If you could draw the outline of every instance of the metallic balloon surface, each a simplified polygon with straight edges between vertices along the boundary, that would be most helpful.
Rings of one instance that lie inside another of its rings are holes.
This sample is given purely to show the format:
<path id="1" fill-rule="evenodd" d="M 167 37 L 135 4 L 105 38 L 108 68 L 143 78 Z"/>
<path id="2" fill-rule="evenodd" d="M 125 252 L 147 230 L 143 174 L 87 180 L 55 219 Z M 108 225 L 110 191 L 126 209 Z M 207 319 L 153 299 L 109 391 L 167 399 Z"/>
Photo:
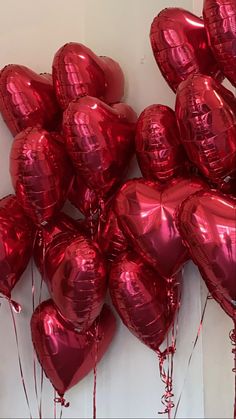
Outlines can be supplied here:
<path id="1" fill-rule="evenodd" d="M 119 226 L 116 213 L 114 212 L 113 205 L 109 204 L 105 208 L 103 212 L 100 217 L 99 227 L 96 239 L 102 252 L 106 258 L 109 262 L 113 262 L 120 254 L 128 249 L 129 243 L 123 233 Z"/>
<path id="2" fill-rule="evenodd" d="M 52 80 L 42 75 L 37 74 L 25 66 L 17 65 L 7 65 L 0 71 L 0 111 L 2 114 L 3 118 L 13 135 L 15 135 L 24 129 L 28 127 L 40 126 L 46 129 L 52 129 L 56 126 L 59 116 L 59 108 L 53 88 Z"/>
<path id="3" fill-rule="evenodd" d="M 180 85 L 177 93 L 176 104 L 176 114 L 180 129 L 180 136 L 189 158 L 208 179 L 220 187 L 224 187 L 224 182 L 229 177 L 236 177 L 236 99 L 232 93 L 212 78 L 204 75 L 194 75 Z"/>
<path id="4" fill-rule="evenodd" d="M 67 215 L 65 213 L 61 212 L 43 227 L 37 230 L 35 239 L 33 252 L 34 258 L 35 263 L 37 267 L 42 274 L 44 273 L 44 260 L 47 249 L 49 245 L 56 235 L 67 231 L 71 231 L 77 234 L 83 230 L 78 222 L 73 219 Z"/>
<path id="5" fill-rule="evenodd" d="M 82 176 L 85 182 L 99 197 L 107 194 L 121 179 L 134 152 L 134 134 L 135 124 L 125 116 L 98 99 L 88 96 L 72 101 L 64 113 L 63 122 L 63 127 L 66 139 L 66 147 L 74 166 L 77 175 Z M 124 103 L 123 107 L 127 106 Z"/>
<path id="6" fill-rule="evenodd" d="M 89 217 L 95 213 L 98 209 L 99 205 L 99 199 L 95 191 L 89 188 L 84 181 L 82 177 L 78 175 L 79 176 L 75 176 L 68 195 L 68 199 L 84 216 Z"/>
<path id="7" fill-rule="evenodd" d="M 156 61 L 163 76 L 171 88 L 176 91 L 180 82 L 188 78 L 191 74 L 200 73 L 211 75 L 222 80 L 222 76 L 209 46 L 203 20 L 183 9 L 179 8 L 166 8 L 155 17 L 151 26 L 150 37 L 153 53 Z"/>
<path id="8" fill-rule="evenodd" d="M 23 208 L 27 215 L 31 217 L 35 223 L 40 224 L 52 218 L 61 208 L 65 202 L 72 179 L 71 165 L 65 153 L 63 146 L 53 140 L 48 132 L 39 128 L 28 128 L 16 136 L 13 143 L 10 156 L 10 170 L 12 181 L 16 194 L 19 203 Z"/>
<path id="9" fill-rule="evenodd" d="M 46 375 L 60 396 L 63 397 L 65 392 L 80 381 L 94 368 L 96 360 L 96 346 L 97 348 L 97 361 L 99 362 L 108 348 L 114 335 L 116 327 L 116 321 L 114 316 L 109 307 L 105 305 L 99 317 L 86 333 L 79 333 L 69 327 L 59 314 L 52 300 L 47 300 L 39 305 L 33 314 L 31 321 L 31 331 L 33 344 L 40 363 Z"/>
<path id="10" fill-rule="evenodd" d="M 183 264 L 190 258 L 187 250 L 183 243 L 175 224 L 175 214 L 178 207 L 188 196 L 205 187 L 204 183 L 198 178 L 176 178 L 169 182 L 167 186 L 142 179 L 136 179 L 128 181 L 120 190 L 116 197 L 115 210 L 124 233 L 134 247 L 135 251 L 141 255 L 150 265 L 155 268 L 162 277 L 169 279 L 180 270 Z"/>
<path id="11" fill-rule="evenodd" d="M 187 158 L 179 137 L 179 133 L 176 119 L 174 111 L 168 107 L 163 105 L 151 105 L 144 110 L 139 117 L 136 128 L 136 135 L 135 139 L 136 145 L 136 152 L 139 165 L 144 178 L 151 180 L 167 181 L 175 176 L 175 175 L 183 173 Z"/>
<path id="12" fill-rule="evenodd" d="M 169 328 L 173 321 L 178 302 L 178 288 L 177 284 L 180 279 L 181 275 L 176 279 L 173 291 L 174 295 L 174 305 L 169 307 L 168 300 L 168 284 L 151 268 L 145 264 L 143 260 L 133 252 L 130 251 L 121 255 L 112 265 L 110 274 L 109 285 L 110 294 L 114 305 L 122 320 L 131 332 L 150 348 L 157 351 L 165 338 Z"/>
<path id="13" fill-rule="evenodd" d="M 88 48 L 81 44 L 71 42 L 66 44 L 59 49 L 55 55 L 53 62 L 53 77 L 54 85 L 58 100 L 62 109 L 66 109 L 70 102 L 76 98 L 88 95 L 100 98 L 107 103 L 112 103 L 119 102 L 123 96 L 124 92 L 124 76 L 119 64 L 115 61 L 108 57 L 100 57 L 95 54 Z"/>
<path id="14" fill-rule="evenodd" d="M 71 323 L 78 331 L 87 330 L 98 316 L 103 306 L 107 287 L 105 263 L 96 243 L 78 233 L 76 237 L 74 232 L 66 232 L 56 235 L 49 245 L 45 257 L 45 275 L 52 298 L 63 317 Z"/>
<path id="15" fill-rule="evenodd" d="M 178 217 L 178 227 L 181 234 L 189 249 L 192 258 L 199 268 L 202 275 L 211 294 L 221 305 L 228 315 L 236 322 L 236 221 L 236 200 L 228 197 L 216 191 L 207 191 L 197 193 L 186 199 L 181 206 Z"/>
<path id="16" fill-rule="evenodd" d="M 236 86 L 236 52 L 235 48 L 236 38 L 236 4 L 235 0 L 204 0 L 203 15 L 206 29 L 213 52 L 221 70 L 234 86 Z"/>
<path id="17" fill-rule="evenodd" d="M 18 204 L 16 197 L 12 195 L 10 195 L 0 200 L 0 293 L 9 298 L 11 298 L 11 291 L 18 281 L 26 268 L 31 257 L 34 235 L 34 231 L 33 226 L 29 219 L 25 216 L 21 208 Z"/>

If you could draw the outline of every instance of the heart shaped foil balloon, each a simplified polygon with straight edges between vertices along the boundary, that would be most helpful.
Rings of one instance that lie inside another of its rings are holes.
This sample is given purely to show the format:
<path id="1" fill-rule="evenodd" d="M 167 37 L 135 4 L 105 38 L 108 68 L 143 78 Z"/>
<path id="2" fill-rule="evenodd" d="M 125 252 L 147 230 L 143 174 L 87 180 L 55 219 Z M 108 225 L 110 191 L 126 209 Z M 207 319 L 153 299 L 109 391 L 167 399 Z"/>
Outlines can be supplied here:
<path id="1" fill-rule="evenodd" d="M 97 211 L 99 207 L 99 200 L 97 195 L 94 190 L 90 189 L 86 184 L 81 176 L 75 176 L 70 189 L 68 196 L 69 201 L 86 217 L 90 217 L 94 215 Z"/>
<path id="2" fill-rule="evenodd" d="M 19 203 L 23 208 L 27 215 L 31 217 L 36 224 L 41 224 L 54 216 L 61 208 L 65 202 L 72 179 L 71 165 L 65 153 L 64 147 L 53 139 L 47 131 L 39 128 L 28 128 L 16 136 L 13 143 L 10 156 L 10 170 L 12 181 L 16 194 Z"/>
<path id="3" fill-rule="evenodd" d="M 178 207 L 188 196 L 204 187 L 204 183 L 199 178 L 175 178 L 167 186 L 141 179 L 130 180 L 122 187 L 116 197 L 115 210 L 117 214 L 119 222 L 125 234 L 138 253 L 164 278 L 169 279 L 180 270 L 183 264 L 190 258 L 187 250 L 183 243 L 175 224 L 175 214 Z"/>
<path id="4" fill-rule="evenodd" d="M 184 201 L 179 210 L 178 222 L 178 226 L 180 233 L 188 247 L 192 258 L 199 268 L 200 271 L 212 296 L 217 300 L 225 311 L 236 322 L 236 214 L 236 200 L 228 197 L 216 191 L 202 191 L 191 196 Z"/>
<path id="5" fill-rule="evenodd" d="M 156 352 L 164 340 L 171 324 L 172 324 L 178 303 L 178 287 L 177 285 L 180 280 L 181 275 L 175 279 L 175 285 L 173 291 L 173 304 L 169 306 L 168 295 L 168 287 L 166 282 L 152 269 L 144 263 L 142 259 L 133 252 L 130 251 L 120 256 L 112 265 L 110 274 L 109 285 L 110 294 L 114 305 L 122 320 L 128 329 L 145 344 Z"/>
<path id="6" fill-rule="evenodd" d="M 0 280 L 0 293 L 10 299 L 11 297 L 11 292 L 13 288 L 20 279 L 27 266 L 31 256 L 34 237 L 34 229 L 32 224 L 28 218 L 26 217 L 18 203 L 16 197 L 12 195 L 10 195 L 0 200 L 0 273 L 1 271 Z"/>
<path id="7" fill-rule="evenodd" d="M 184 172 L 187 159 L 182 145 L 180 142 L 178 127 L 174 111 L 168 107 L 163 105 L 151 105 L 144 110 L 139 117 L 136 128 L 136 136 L 135 140 L 136 144 L 136 152 L 139 165 L 144 178 L 151 180 L 167 181 L 175 176 Z"/>
<path id="8" fill-rule="evenodd" d="M 221 70 L 234 86 L 236 86 L 236 50 L 235 52 L 236 34 L 235 30 L 236 22 L 236 4 L 235 0 L 205 0 L 203 8 L 203 16 L 206 29 L 213 52 Z"/>
<path id="9" fill-rule="evenodd" d="M 180 82 L 188 78 L 191 74 L 200 73 L 211 75 L 222 80 L 222 76 L 208 43 L 207 36 L 203 20 L 183 9 L 179 8 L 166 8 L 157 15 L 154 19 L 151 26 L 150 35 L 151 45 L 155 59 L 163 76 L 171 88 L 176 91 Z"/>
<path id="10" fill-rule="evenodd" d="M 24 129 L 28 127 L 38 126 L 50 130 L 55 128 L 58 122 L 59 116 L 59 109 L 53 87 L 52 80 L 42 75 L 37 74 L 27 67 L 19 65 L 8 65 L 0 71 L 0 108 L 3 118 L 13 135 L 15 135 Z"/>
<path id="11" fill-rule="evenodd" d="M 66 44 L 59 49 L 55 55 L 53 62 L 53 77 L 56 94 L 59 102 L 62 109 L 66 109 L 70 102 L 75 99 L 87 95 L 94 96 L 102 99 L 107 103 L 112 103 L 119 102 L 123 96 L 124 92 L 124 75 L 118 63 L 108 57 L 100 57 L 95 54 L 88 48 L 81 44 L 71 42 Z"/>
<path id="12" fill-rule="evenodd" d="M 49 245 L 45 257 L 45 275 L 52 298 L 63 317 L 71 323 L 78 331 L 87 330 L 98 316 L 103 306 L 107 287 L 106 278 L 106 270 L 105 263 L 99 250 L 97 245 L 89 239 L 80 234 L 75 235 L 74 232 L 67 232 L 56 235 Z"/>
<path id="13" fill-rule="evenodd" d="M 52 300 L 47 300 L 39 305 L 33 314 L 31 321 L 31 331 L 33 344 L 40 363 L 46 375 L 62 399 L 65 392 L 80 381 L 95 367 L 96 361 L 99 362 L 107 350 L 113 338 L 116 327 L 116 321 L 114 316 L 109 307 L 105 305 L 99 317 L 86 333 L 79 333 L 72 329 L 68 325 L 59 314 Z"/>
<path id="14" fill-rule="evenodd" d="M 82 176 L 85 182 L 90 189 L 94 190 L 99 197 L 104 197 L 114 186 L 120 182 L 134 151 L 134 134 L 135 124 L 124 113 L 124 108 L 131 109 L 128 105 L 123 104 L 123 109 L 122 113 L 113 108 L 96 98 L 88 96 L 72 101 L 64 113 L 63 120 L 63 125 L 66 141 L 66 147 L 75 168 L 76 174 Z"/>
<path id="15" fill-rule="evenodd" d="M 225 181 L 236 176 L 236 100 L 233 94 L 212 78 L 204 75 L 193 75 L 179 86 L 176 101 L 176 115 L 178 120 L 182 141 L 189 158 L 208 179 L 220 187 L 224 186 Z"/>
<path id="16" fill-rule="evenodd" d="M 49 245 L 52 241 L 56 235 L 69 231 L 74 232 L 76 236 L 79 232 L 84 232 L 79 223 L 64 213 L 62 211 L 42 228 L 38 229 L 36 235 L 34 243 L 34 247 L 33 252 L 35 264 L 44 277 L 44 261 L 46 252 Z"/>

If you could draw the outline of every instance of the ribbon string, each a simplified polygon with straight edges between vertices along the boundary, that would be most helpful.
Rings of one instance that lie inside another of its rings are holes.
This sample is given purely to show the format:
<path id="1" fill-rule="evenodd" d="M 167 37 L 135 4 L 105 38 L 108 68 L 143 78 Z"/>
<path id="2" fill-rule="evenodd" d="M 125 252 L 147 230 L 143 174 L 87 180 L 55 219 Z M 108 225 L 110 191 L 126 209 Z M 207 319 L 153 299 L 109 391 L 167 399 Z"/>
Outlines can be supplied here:
<path id="1" fill-rule="evenodd" d="M 234 419 L 236 419 L 236 322 L 234 322 L 234 327 L 231 331 L 229 335 L 231 341 L 232 347 L 233 345 L 232 352 L 234 356 L 234 365 L 233 370 L 232 370 L 235 375 L 235 389 L 234 406 Z"/>

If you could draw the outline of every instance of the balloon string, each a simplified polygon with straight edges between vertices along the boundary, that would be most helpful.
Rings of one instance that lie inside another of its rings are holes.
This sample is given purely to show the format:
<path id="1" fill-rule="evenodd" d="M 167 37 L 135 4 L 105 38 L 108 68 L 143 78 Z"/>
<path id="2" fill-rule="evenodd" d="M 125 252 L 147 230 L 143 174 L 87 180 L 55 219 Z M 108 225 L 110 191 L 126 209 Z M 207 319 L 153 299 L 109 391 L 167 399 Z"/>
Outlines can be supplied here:
<path id="1" fill-rule="evenodd" d="M 34 418 L 33 417 L 30 406 L 29 399 L 27 391 L 24 377 L 22 364 L 21 359 L 19 346 L 19 342 L 17 330 L 16 323 L 14 315 L 14 310 L 10 301 L 9 302 L 9 306 L 12 319 L 15 337 L 16 344 L 17 348 L 17 354 L 19 367 L 21 380 L 25 397 L 29 412 L 29 415 L 30 419 Z"/>
<path id="2" fill-rule="evenodd" d="M 234 356 L 234 365 L 233 370 L 232 370 L 235 375 L 235 389 L 234 406 L 234 419 L 236 419 L 236 322 L 234 322 L 234 327 L 231 331 L 229 336 L 230 336 L 231 343 L 233 347 L 232 352 Z"/>
<path id="3" fill-rule="evenodd" d="M 198 325 L 198 329 L 196 337 L 194 341 L 193 345 L 188 361 L 184 379 L 183 383 L 176 407 L 174 415 L 174 419 L 176 419 L 176 418 L 180 404 L 183 394 L 187 378 L 193 355 L 200 336 L 204 319 L 208 302 L 208 300 L 212 298 L 208 293 L 203 308 L 199 326 Z"/>
<path id="4" fill-rule="evenodd" d="M 54 419 L 57 419 L 57 405 L 56 400 L 55 400 L 57 396 L 56 391 L 54 388 L 54 397 L 53 401 L 54 413 Z"/>
<path id="5" fill-rule="evenodd" d="M 93 419 L 96 419 L 96 402 L 97 384 L 97 372 L 98 354 L 99 336 L 99 322 L 100 318 L 98 318 L 95 328 L 95 352 L 94 371 L 94 379 L 93 398 Z"/>

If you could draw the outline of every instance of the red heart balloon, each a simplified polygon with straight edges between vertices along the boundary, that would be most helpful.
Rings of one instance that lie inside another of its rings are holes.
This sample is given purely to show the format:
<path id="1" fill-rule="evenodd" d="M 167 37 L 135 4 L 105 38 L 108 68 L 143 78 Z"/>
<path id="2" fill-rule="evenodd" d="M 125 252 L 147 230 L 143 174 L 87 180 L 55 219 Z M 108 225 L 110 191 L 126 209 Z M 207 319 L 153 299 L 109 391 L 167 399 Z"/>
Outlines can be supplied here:
<path id="1" fill-rule="evenodd" d="M 75 176 L 69 192 L 68 197 L 69 201 L 86 217 L 91 217 L 98 210 L 99 206 L 99 199 L 97 195 L 94 190 L 90 189 L 86 184 L 81 176 Z"/>
<path id="2" fill-rule="evenodd" d="M 236 34 L 235 30 L 236 22 L 236 4 L 235 0 L 205 0 L 203 10 L 204 23 L 207 31 L 211 47 L 221 70 L 234 86 L 236 86 L 236 50 L 235 52 Z"/>
<path id="3" fill-rule="evenodd" d="M 181 234 L 189 249 L 192 258 L 199 268 L 202 275 L 211 294 L 221 305 L 228 315 L 236 322 L 236 221 L 236 200 L 227 197 L 216 191 L 202 191 L 191 196 L 184 201 L 180 208 L 178 219 L 178 227 Z"/>
<path id="4" fill-rule="evenodd" d="M 59 109 L 54 92 L 52 81 L 47 77 L 37 74 L 25 66 L 17 65 L 8 65 L 0 71 L 0 108 L 3 118 L 13 135 L 15 135 L 27 127 L 39 126 L 49 130 L 55 128 L 58 122 L 59 116 Z"/>
<path id="5" fill-rule="evenodd" d="M 65 321 L 60 316 L 52 300 L 47 300 L 40 304 L 35 311 L 31 320 L 31 331 L 33 344 L 40 363 L 45 373 L 62 399 L 65 392 L 80 381 L 94 368 L 96 357 L 99 362 L 108 348 L 111 342 L 115 332 L 116 324 L 115 318 L 109 307 L 105 305 L 97 321 L 92 325 L 88 331 L 83 334 L 71 329 Z"/>
<path id="6" fill-rule="evenodd" d="M 103 306 L 107 288 L 105 264 L 97 245 L 89 239 L 79 234 L 75 235 L 75 232 L 67 232 L 56 235 L 49 245 L 45 257 L 45 275 L 51 294 L 53 300 L 63 317 L 70 322 L 78 331 L 87 330 L 98 316 Z"/>
<path id="7" fill-rule="evenodd" d="M 123 96 L 124 92 L 124 75 L 118 63 L 108 57 L 100 57 L 95 54 L 88 48 L 81 44 L 71 42 L 66 44 L 59 49 L 55 55 L 53 62 L 53 75 L 54 85 L 58 100 L 62 109 L 66 109 L 70 102 L 75 99 L 87 95 L 94 96 L 100 98 L 108 103 L 112 103 L 119 102 Z"/>
<path id="8" fill-rule="evenodd" d="M 67 109 L 64 113 L 63 122 L 63 128 L 65 133 L 67 150 L 73 163 L 76 173 L 82 176 L 86 184 L 100 196 L 106 195 L 120 180 L 125 171 L 133 153 L 134 139 L 134 130 L 135 124 L 124 116 L 124 112 L 120 113 L 95 97 L 86 96 L 70 103 Z M 123 108 L 127 105 L 123 104 Z"/>
<path id="9" fill-rule="evenodd" d="M 150 34 L 150 38 L 154 56 L 156 61 L 163 76 L 171 88 L 176 91 L 180 82 L 186 79 L 192 74 L 201 73 L 213 76 L 222 80 L 222 76 L 207 41 L 207 37 L 203 20 L 183 9 L 179 8 L 166 8 L 155 17 L 151 26 Z"/>
<path id="10" fill-rule="evenodd" d="M 131 251 L 120 256 L 112 265 L 110 274 L 109 287 L 112 301 L 122 320 L 131 332 L 150 348 L 157 351 L 164 340 L 169 328 L 173 321 L 178 302 L 178 291 L 177 282 L 181 280 L 181 275 L 175 279 L 175 286 L 173 290 L 173 304 L 170 308 L 168 305 L 168 287 L 166 282 L 160 277 L 158 277 L 157 273 L 145 264 L 141 258 Z"/>
<path id="11" fill-rule="evenodd" d="M 176 175 L 184 172 L 187 159 L 183 148 L 180 142 L 178 127 L 174 111 L 168 107 L 163 105 L 151 105 L 144 110 L 139 117 L 136 128 L 136 152 L 139 165 L 144 178 L 151 180 L 167 181 Z"/>
<path id="12" fill-rule="evenodd" d="M 65 153 L 63 146 L 57 142 L 53 140 L 49 133 L 39 128 L 28 128 L 16 136 L 13 143 L 10 156 L 10 170 L 12 181 L 16 194 L 19 203 L 27 214 L 32 218 L 35 223 L 40 224 L 52 218 L 61 208 L 65 202 L 72 178 L 71 165 Z"/>
<path id="13" fill-rule="evenodd" d="M 70 231 L 77 233 L 82 231 L 80 224 L 76 221 L 64 213 L 61 212 L 42 228 L 38 229 L 36 235 L 34 243 L 34 260 L 37 267 L 42 274 L 44 274 L 44 262 L 45 254 L 49 245 L 55 236 L 63 232 Z"/>
<path id="14" fill-rule="evenodd" d="M 177 93 L 176 104 L 176 114 L 179 124 L 182 142 L 190 159 L 206 177 L 219 186 L 224 186 L 224 180 L 228 180 L 227 177 L 236 177 L 236 100 L 233 94 L 210 77 L 202 75 L 194 75 L 180 85 Z"/>
<path id="15" fill-rule="evenodd" d="M 162 277 L 170 278 L 181 269 L 182 265 L 189 259 L 188 251 L 184 245 L 175 224 L 175 213 L 178 207 L 186 197 L 204 187 L 204 183 L 199 178 L 176 178 L 170 182 L 168 186 L 148 181 L 142 179 L 130 180 L 122 187 L 117 195 L 115 209 L 120 223 L 124 232 L 130 240 L 136 251 L 149 263 L 157 270 Z"/>
<path id="16" fill-rule="evenodd" d="M 122 253 L 128 249 L 129 245 L 127 240 L 119 226 L 117 216 L 114 211 L 113 205 L 109 202 L 102 213 L 99 220 L 99 228 L 97 233 L 96 240 L 102 252 L 105 256 L 107 261 L 112 262 Z"/>
<path id="17" fill-rule="evenodd" d="M 1 271 L 0 280 L 0 293 L 10 299 L 11 297 L 11 292 L 13 288 L 19 280 L 27 266 L 31 256 L 34 236 L 34 230 L 31 222 L 24 214 L 17 201 L 16 196 L 10 195 L 0 200 L 0 273 Z"/>

